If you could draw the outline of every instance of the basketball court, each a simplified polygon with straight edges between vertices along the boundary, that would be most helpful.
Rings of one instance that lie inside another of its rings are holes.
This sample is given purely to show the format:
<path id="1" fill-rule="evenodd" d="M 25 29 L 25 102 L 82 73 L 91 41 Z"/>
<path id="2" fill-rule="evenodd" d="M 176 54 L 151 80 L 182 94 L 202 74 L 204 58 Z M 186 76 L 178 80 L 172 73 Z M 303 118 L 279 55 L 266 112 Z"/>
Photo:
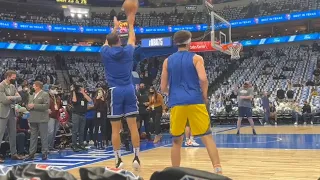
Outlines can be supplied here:
<path id="1" fill-rule="evenodd" d="M 253 137 L 251 127 L 242 127 L 240 136 L 236 136 L 236 130 L 232 127 L 226 127 L 214 128 L 214 135 L 219 151 L 224 174 L 230 178 L 239 180 L 256 179 L 268 179 L 273 180 L 294 179 L 305 180 L 316 179 L 320 177 L 320 126 L 279 126 L 277 127 L 271 126 L 265 127 L 256 127 L 258 135 Z M 40 156 L 36 159 L 34 163 L 43 164 L 61 168 L 68 171 L 79 178 L 78 168 L 83 167 L 115 167 L 115 162 L 112 147 L 108 147 L 107 150 L 97 150 L 91 149 L 87 152 L 83 153 L 75 153 L 70 150 L 66 150 L 55 154 L 50 154 L 48 160 L 42 161 Z M 170 155 L 171 139 L 170 135 L 165 135 L 161 143 L 157 144 L 150 142 L 143 141 L 141 144 L 141 155 L 142 169 L 140 175 L 145 179 L 149 179 L 152 173 L 157 170 L 162 170 L 171 165 Z M 213 169 L 205 148 L 199 139 L 195 140 L 202 146 L 198 147 L 182 147 L 182 162 L 181 166 L 194 168 L 213 172 Z M 123 159 L 126 164 L 124 169 L 132 170 L 131 165 L 133 157 L 132 152 L 123 151 Z M 11 166 L 19 164 L 28 163 L 23 161 L 12 161 L 8 160 L 5 165 Z"/>

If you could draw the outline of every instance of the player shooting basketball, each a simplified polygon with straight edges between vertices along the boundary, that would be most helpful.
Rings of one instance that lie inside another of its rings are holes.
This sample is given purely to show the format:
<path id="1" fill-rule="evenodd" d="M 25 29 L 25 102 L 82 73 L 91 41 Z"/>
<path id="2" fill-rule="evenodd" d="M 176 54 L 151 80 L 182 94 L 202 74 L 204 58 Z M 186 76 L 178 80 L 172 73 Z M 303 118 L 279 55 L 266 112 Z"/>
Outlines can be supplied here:
<path id="1" fill-rule="evenodd" d="M 204 61 L 202 57 L 198 55 L 188 51 L 190 46 L 192 34 L 188 31 L 181 30 L 175 33 L 173 38 L 175 43 L 178 47 L 178 51 L 170 56 L 164 61 L 161 79 L 161 91 L 168 94 L 169 101 L 168 104 L 171 109 L 170 118 L 170 131 L 173 137 L 173 144 L 171 152 L 171 156 L 172 166 L 179 167 L 181 159 L 181 152 L 180 152 L 183 141 L 183 136 L 187 121 L 189 122 L 190 127 L 192 130 L 192 135 L 201 137 L 202 142 L 206 147 L 214 168 L 214 173 L 222 173 L 218 151 L 212 136 L 209 115 L 206 106 L 207 100 L 208 82 L 206 72 L 205 73 Z"/>
<path id="2" fill-rule="evenodd" d="M 137 172 L 140 168 L 139 152 L 140 148 L 140 140 L 136 120 L 136 115 L 139 114 L 135 92 L 135 88 L 132 81 L 133 57 L 136 39 L 134 29 L 135 14 L 136 14 L 138 7 L 138 1 L 132 0 L 127 0 L 123 6 L 126 12 L 129 29 L 129 34 L 127 46 L 122 47 L 119 35 L 117 33 L 119 26 L 118 20 L 114 17 L 114 28 L 113 32 L 107 35 L 105 44 L 101 50 L 102 61 L 105 67 L 106 78 L 110 88 L 110 113 L 108 116 L 110 119 L 112 127 L 112 140 L 116 161 L 116 168 L 122 168 L 124 164 L 121 158 L 120 141 L 121 118 L 126 117 L 127 123 L 130 130 L 133 147 L 135 156 L 133 160 L 133 167 Z"/>

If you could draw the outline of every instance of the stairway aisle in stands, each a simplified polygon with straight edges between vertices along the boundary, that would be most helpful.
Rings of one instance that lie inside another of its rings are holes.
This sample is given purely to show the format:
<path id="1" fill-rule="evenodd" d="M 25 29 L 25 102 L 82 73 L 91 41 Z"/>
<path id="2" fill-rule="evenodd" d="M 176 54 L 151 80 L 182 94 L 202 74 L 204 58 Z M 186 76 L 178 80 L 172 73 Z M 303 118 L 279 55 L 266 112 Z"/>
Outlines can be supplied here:
<path id="1" fill-rule="evenodd" d="M 70 80 L 67 69 L 66 67 L 67 67 L 65 62 L 64 57 L 58 54 L 55 57 L 56 62 L 56 66 L 57 80 L 61 85 L 63 90 L 68 90 L 68 84 L 70 84 Z"/>

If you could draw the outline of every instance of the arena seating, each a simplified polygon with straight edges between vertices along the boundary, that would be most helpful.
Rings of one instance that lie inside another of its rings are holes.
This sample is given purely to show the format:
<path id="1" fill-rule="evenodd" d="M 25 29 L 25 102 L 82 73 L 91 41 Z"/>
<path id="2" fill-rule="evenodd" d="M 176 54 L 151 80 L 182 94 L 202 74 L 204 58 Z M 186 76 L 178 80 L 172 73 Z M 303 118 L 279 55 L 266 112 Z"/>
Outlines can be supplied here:
<path id="1" fill-rule="evenodd" d="M 272 48 L 256 49 L 256 55 L 245 59 L 236 71 L 228 79 L 228 85 L 223 85 L 212 95 L 211 102 L 211 109 L 215 115 L 225 114 L 224 107 L 222 101 L 226 95 L 230 95 L 235 88 L 235 85 L 239 87 L 246 81 L 250 81 L 253 85 L 258 96 L 255 97 L 255 103 L 254 114 L 258 116 L 262 116 L 263 111 L 259 97 L 264 92 L 270 93 L 270 98 L 276 106 L 279 114 L 280 113 L 292 114 L 288 104 L 275 102 L 277 90 L 281 89 L 287 91 L 289 82 L 293 85 L 292 89 L 294 92 L 294 99 L 301 108 L 305 100 L 311 103 L 313 113 L 318 113 L 320 110 L 319 103 L 319 97 L 313 96 L 311 94 L 312 86 L 305 86 L 308 81 L 312 82 L 314 79 L 313 72 L 316 68 L 319 51 L 313 51 L 310 46 L 304 46 L 294 45 L 292 46 L 286 46 L 278 48 Z M 237 111 L 236 106 L 233 111 Z"/>
<path id="2" fill-rule="evenodd" d="M 16 70 L 18 73 L 18 80 L 19 78 L 22 82 L 22 79 L 26 79 L 30 82 L 34 81 L 35 80 L 40 80 L 45 82 L 49 82 L 51 84 L 55 84 L 56 82 L 56 78 L 57 78 L 55 70 L 55 66 L 52 62 L 53 57 L 46 57 L 40 56 L 38 57 L 32 57 L 34 58 L 28 57 L 23 58 L 11 57 L 6 58 L 4 57 L 0 58 L 1 64 L 0 71 L 1 79 L 3 79 L 3 76 L 6 71 L 10 69 L 12 70 Z"/>
<path id="3" fill-rule="evenodd" d="M 226 19 L 229 20 L 240 19 L 277 14 L 311 10 L 320 8 L 320 2 L 316 0 L 305 0 L 301 1 L 295 0 L 282 0 L 276 1 L 254 2 L 243 6 L 231 7 L 227 6 L 222 9 L 217 9 L 216 12 Z M 116 12 L 113 10 L 107 13 L 92 13 L 90 18 L 86 17 L 80 18 L 63 17 L 63 12 L 54 13 L 44 12 L 33 13 L 27 12 L 15 12 L 12 10 L 0 9 L 0 19 L 2 20 L 27 22 L 49 24 L 68 24 L 85 26 L 84 25 L 113 26 L 113 16 L 118 16 L 119 19 L 125 19 L 123 12 Z M 191 24 L 207 23 L 208 21 L 206 13 L 202 12 L 179 12 L 160 13 L 152 12 L 148 14 L 142 13 L 138 13 L 136 17 L 136 25 L 145 27 L 150 26 L 172 25 Z M 221 0 L 225 2 L 230 0 Z"/>

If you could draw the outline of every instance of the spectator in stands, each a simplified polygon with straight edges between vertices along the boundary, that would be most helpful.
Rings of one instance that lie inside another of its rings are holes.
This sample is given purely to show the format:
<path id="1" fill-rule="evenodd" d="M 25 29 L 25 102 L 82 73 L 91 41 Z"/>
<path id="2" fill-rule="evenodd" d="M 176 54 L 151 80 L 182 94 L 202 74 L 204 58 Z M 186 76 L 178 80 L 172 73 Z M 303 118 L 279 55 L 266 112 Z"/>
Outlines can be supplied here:
<path id="1" fill-rule="evenodd" d="M 56 86 L 51 86 L 49 91 L 50 99 L 50 106 L 49 113 L 50 119 L 48 123 L 48 140 L 49 146 L 48 144 L 49 151 L 55 151 L 54 145 L 55 141 L 56 134 L 59 128 L 59 123 L 58 119 L 59 113 L 59 109 L 62 108 L 62 102 L 61 98 L 58 94 L 58 87 Z"/>
<path id="2" fill-rule="evenodd" d="M 107 128 L 106 120 L 108 110 L 107 112 L 107 110 L 106 97 L 107 99 L 105 92 L 102 88 L 98 88 L 94 99 L 94 107 L 96 111 L 94 122 L 94 130 L 95 128 L 94 134 L 94 138 L 96 145 L 98 145 L 98 148 L 103 148 L 103 146 L 107 144 L 106 131 L 107 131 L 106 126 Z M 99 137 L 98 131 L 99 131 L 100 129 L 101 133 L 102 138 L 100 139 L 104 142 L 99 142 L 99 140 L 98 135 Z M 99 144 L 99 143 L 101 143 L 101 147 Z M 110 129 L 107 130 L 110 131 Z"/>
<path id="3" fill-rule="evenodd" d="M 291 81 L 288 81 L 288 89 L 286 95 L 287 95 L 287 99 L 290 101 L 293 101 L 294 95 L 294 91 L 292 89 L 292 85 Z"/>
<path id="4" fill-rule="evenodd" d="M 139 90 L 137 93 L 138 102 L 139 110 L 139 116 L 140 126 L 144 121 L 144 125 L 146 134 L 146 138 L 149 140 L 151 139 L 151 135 L 150 131 L 149 122 L 150 120 L 149 113 L 147 110 L 149 98 L 148 100 L 148 94 L 144 83 L 141 83 L 139 86 Z M 140 130 L 139 128 L 139 131 L 141 134 Z"/>
<path id="5" fill-rule="evenodd" d="M 229 115 L 232 111 L 233 102 L 230 98 L 230 96 L 227 96 L 224 101 L 225 110 L 227 114 L 228 117 Z"/>
<path id="6" fill-rule="evenodd" d="M 30 114 L 25 107 L 21 107 L 18 111 L 17 122 L 17 151 L 20 156 L 24 156 L 26 153 L 27 152 L 26 147 L 28 138 L 30 138 L 30 129 L 28 121 Z"/>
<path id="7" fill-rule="evenodd" d="M 94 131 L 93 133 L 94 126 L 93 122 L 95 117 L 96 111 L 94 109 L 94 103 L 92 102 L 88 102 L 88 108 L 86 114 L 85 113 L 86 123 L 84 135 L 84 140 L 87 141 L 87 144 L 92 144 L 96 145 L 93 140 L 94 140 L 93 135 Z M 92 94 L 88 94 L 89 97 L 92 97 Z M 90 137 L 87 137 L 88 136 Z"/>
<path id="8" fill-rule="evenodd" d="M 17 156 L 16 143 L 16 118 L 14 108 L 15 104 L 21 101 L 21 97 L 17 91 L 14 85 L 16 80 L 17 74 L 15 71 L 10 70 L 5 73 L 4 78 L 5 78 L 0 84 L 0 119 L 1 117 L 0 124 L 0 140 L 2 140 L 5 132 L 7 130 L 9 134 L 11 157 L 11 159 L 16 160 L 20 160 L 24 158 L 18 155 Z M 4 163 L 4 159 L 0 158 L 0 163 Z"/>
<path id="9" fill-rule="evenodd" d="M 48 129 L 49 113 L 48 111 L 50 107 L 50 99 L 49 94 L 43 91 L 43 83 L 39 81 L 35 81 L 33 85 L 33 86 L 35 93 L 29 97 L 29 101 L 27 107 L 30 113 L 30 119 L 29 117 L 31 135 L 30 138 L 29 156 L 25 159 L 28 160 L 33 160 L 36 152 L 37 152 L 38 138 L 38 134 L 40 134 L 41 143 L 42 159 L 42 160 L 46 160 L 47 159 L 48 151 Z"/>
<path id="10" fill-rule="evenodd" d="M 71 95 L 73 108 L 72 109 L 72 124 L 73 122 L 72 131 L 72 149 L 74 152 L 78 152 L 82 150 L 86 150 L 85 146 L 84 145 L 84 133 L 86 122 L 85 115 L 87 111 L 88 105 L 87 107 L 88 102 L 91 102 L 92 100 L 87 94 L 85 91 L 84 87 L 78 84 L 77 85 L 73 85 L 71 89 Z M 77 135 L 79 140 L 77 145 Z"/>
<path id="11" fill-rule="evenodd" d="M 25 107 L 27 105 L 29 98 L 29 86 L 28 84 L 24 84 L 22 85 L 22 89 L 23 90 L 19 91 L 19 93 L 22 99 L 21 103 L 20 101 L 21 106 Z"/>
<path id="12" fill-rule="evenodd" d="M 285 91 L 281 89 L 277 90 L 277 98 L 279 102 L 282 102 L 285 98 Z"/>
<path id="13" fill-rule="evenodd" d="M 274 119 L 275 120 L 274 124 L 277 125 L 277 114 L 275 106 L 274 107 L 273 103 L 270 102 L 269 104 L 270 110 L 270 118 Z"/>
<path id="14" fill-rule="evenodd" d="M 154 143 L 158 143 L 161 139 L 162 138 L 161 131 L 161 120 L 162 114 L 165 110 L 164 104 L 163 97 L 161 94 L 156 91 L 155 87 L 151 86 L 149 90 L 149 100 L 147 110 L 151 111 L 151 117 L 153 120 L 155 128 L 155 133 L 156 137 L 154 139 Z"/>
<path id="15" fill-rule="evenodd" d="M 262 106 L 264 111 L 264 115 L 263 124 L 266 125 L 266 124 L 271 122 L 269 122 L 270 114 L 270 103 L 269 99 L 268 94 L 267 92 L 264 92 L 263 96 L 261 100 L 262 100 Z"/>
<path id="16" fill-rule="evenodd" d="M 314 76 L 314 80 L 315 84 L 319 85 L 317 84 L 319 84 L 320 74 L 320 69 L 318 66 L 318 68 L 314 70 L 313 74 Z"/>
<path id="17" fill-rule="evenodd" d="M 311 95 L 314 96 L 318 96 L 318 92 L 313 86 L 311 90 Z"/>
<path id="18" fill-rule="evenodd" d="M 294 100 L 290 105 L 290 107 L 292 111 L 292 117 L 295 121 L 294 125 L 298 125 L 299 116 L 299 112 L 301 112 L 301 108 L 298 103 Z"/>
<path id="19" fill-rule="evenodd" d="M 304 123 L 305 126 L 307 123 L 307 119 L 310 119 L 310 124 L 313 124 L 314 118 L 314 114 L 312 112 L 310 104 L 306 101 L 305 100 L 304 105 L 302 108 L 302 116 Z"/>

